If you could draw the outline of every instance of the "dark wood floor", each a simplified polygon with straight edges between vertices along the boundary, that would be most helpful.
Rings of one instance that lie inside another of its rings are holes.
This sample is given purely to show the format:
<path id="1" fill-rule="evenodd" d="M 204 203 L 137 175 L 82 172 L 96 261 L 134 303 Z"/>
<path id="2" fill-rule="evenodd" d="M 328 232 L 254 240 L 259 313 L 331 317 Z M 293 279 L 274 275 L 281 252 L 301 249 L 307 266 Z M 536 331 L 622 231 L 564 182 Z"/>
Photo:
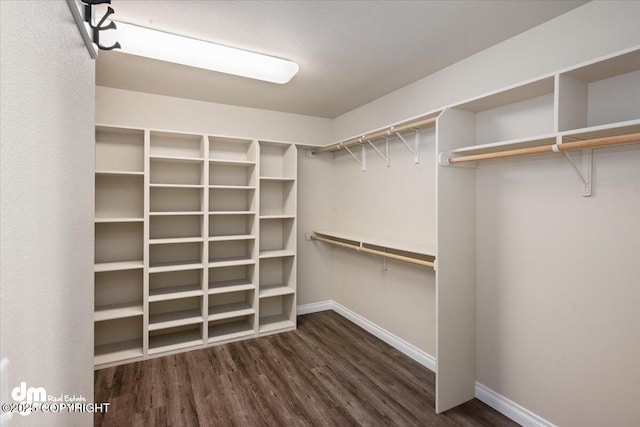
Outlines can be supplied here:
<path id="1" fill-rule="evenodd" d="M 108 413 L 95 415 L 95 425 L 104 426 L 425 426 L 506 426 L 517 425 L 479 401 L 474 400 L 440 415 L 434 413 L 435 377 L 433 373 L 337 314 L 328 311 L 299 317 L 296 331 L 259 338 L 101 370 L 95 373 L 95 402 L 111 402 Z"/>

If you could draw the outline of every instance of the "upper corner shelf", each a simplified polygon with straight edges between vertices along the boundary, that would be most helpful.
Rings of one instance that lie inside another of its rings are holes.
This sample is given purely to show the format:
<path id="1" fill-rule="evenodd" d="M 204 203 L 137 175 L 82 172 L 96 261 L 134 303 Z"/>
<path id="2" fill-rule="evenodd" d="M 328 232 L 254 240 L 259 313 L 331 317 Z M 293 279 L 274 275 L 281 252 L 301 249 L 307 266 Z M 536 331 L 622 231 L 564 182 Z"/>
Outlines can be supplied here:
<path id="1" fill-rule="evenodd" d="M 456 108 L 467 111 L 477 113 L 536 98 L 541 96 L 553 94 L 554 90 L 554 76 L 548 77 L 504 90 L 458 105 Z"/>
<path id="2" fill-rule="evenodd" d="M 562 132 L 609 125 L 615 127 L 640 118 L 640 48 L 623 54 L 611 57 L 561 72 L 558 77 L 558 131 Z"/>

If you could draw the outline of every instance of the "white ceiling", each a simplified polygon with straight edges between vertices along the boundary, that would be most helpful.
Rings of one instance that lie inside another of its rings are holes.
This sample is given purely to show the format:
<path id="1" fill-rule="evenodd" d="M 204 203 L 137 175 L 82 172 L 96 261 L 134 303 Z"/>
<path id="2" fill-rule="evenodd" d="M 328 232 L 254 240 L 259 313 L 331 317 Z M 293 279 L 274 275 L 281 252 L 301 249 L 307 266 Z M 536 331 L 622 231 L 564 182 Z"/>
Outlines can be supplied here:
<path id="1" fill-rule="evenodd" d="M 97 63 L 96 81 L 98 85 L 184 98 L 332 118 L 353 109 L 579 6 L 586 1 L 487 1 L 160 1 L 111 0 L 116 19 L 156 29 L 293 60 L 300 65 L 300 71 L 289 84 L 279 85 L 114 52 L 101 51 Z"/>

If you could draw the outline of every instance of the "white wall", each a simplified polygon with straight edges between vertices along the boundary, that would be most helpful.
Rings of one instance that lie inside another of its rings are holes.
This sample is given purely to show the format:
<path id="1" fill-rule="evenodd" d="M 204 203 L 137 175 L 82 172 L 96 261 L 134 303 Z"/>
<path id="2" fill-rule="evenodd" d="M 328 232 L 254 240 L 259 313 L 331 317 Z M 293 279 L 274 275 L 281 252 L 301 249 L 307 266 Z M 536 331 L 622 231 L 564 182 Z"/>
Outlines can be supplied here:
<path id="1" fill-rule="evenodd" d="M 0 5 L 1 25 L 1 177 L 0 186 L 1 208 L 1 328 L 0 349 L 1 357 L 10 359 L 9 390 L 24 380 L 30 386 L 45 388 L 48 394 L 83 395 L 89 402 L 93 401 L 93 251 L 94 65 L 83 43 L 66 2 L 34 1 L 1 1 Z M 11 422 L 12 426 L 55 426 L 88 425 L 92 423 L 92 414 L 48 414 L 38 413 L 23 417 L 17 414 Z"/>
<path id="2" fill-rule="evenodd" d="M 581 183 L 564 158 L 552 156 L 483 164 L 477 171 L 477 361 L 478 381 L 558 425 L 565 426 L 640 426 L 640 309 L 640 147 L 635 146 L 594 150 L 594 194 L 591 198 L 580 197 Z"/>
<path id="3" fill-rule="evenodd" d="M 431 247 L 435 246 L 435 133 L 432 128 L 421 131 L 420 163 L 415 165 L 413 154 L 400 142 L 391 142 L 391 166 L 386 168 L 384 160 L 371 149 L 367 149 L 367 171 L 361 171 L 360 165 L 345 151 L 334 154 L 334 177 L 333 196 L 334 229 L 370 236 L 401 241 Z M 391 260 L 385 272 L 380 258 L 339 248 L 335 248 L 332 269 L 335 288 L 332 299 L 432 355 L 435 355 L 435 275 L 432 269 Z M 413 145 L 413 136 L 410 132 L 404 138 Z M 383 144 L 379 142 L 378 147 L 384 152 Z M 355 149 L 354 153 L 360 156 L 360 149 Z"/>
<path id="4" fill-rule="evenodd" d="M 331 120 L 303 115 L 271 111 L 191 100 L 97 86 L 96 91 L 96 123 L 199 133 L 222 136 L 229 136 L 253 139 L 270 140 L 315 145 L 324 145 L 331 139 Z"/>

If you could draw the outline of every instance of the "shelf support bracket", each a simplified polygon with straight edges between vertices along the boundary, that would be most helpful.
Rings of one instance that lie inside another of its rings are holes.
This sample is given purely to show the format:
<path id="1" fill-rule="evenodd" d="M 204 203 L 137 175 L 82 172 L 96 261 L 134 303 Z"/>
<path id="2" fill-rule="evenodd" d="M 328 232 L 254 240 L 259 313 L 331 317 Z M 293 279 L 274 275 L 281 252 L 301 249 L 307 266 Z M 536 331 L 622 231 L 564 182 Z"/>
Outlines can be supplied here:
<path id="1" fill-rule="evenodd" d="M 361 143 L 361 158 L 358 158 L 347 146 L 341 147 L 343 148 L 361 165 L 361 169 L 362 171 L 366 171 L 366 152 L 364 144 Z"/>
<path id="2" fill-rule="evenodd" d="M 386 161 L 386 167 L 390 167 L 390 154 L 389 139 L 387 136 L 385 139 L 385 153 L 387 154 L 383 154 L 370 140 L 365 141 Z"/>
<path id="3" fill-rule="evenodd" d="M 419 133 L 418 129 L 414 129 L 415 134 L 415 138 L 414 147 L 416 148 L 412 148 L 408 142 L 404 139 L 401 134 L 396 132 L 396 136 L 400 139 L 411 152 L 414 156 L 414 163 L 419 164 L 420 162 L 420 158 L 419 154 L 420 144 Z"/>
<path id="4" fill-rule="evenodd" d="M 593 154 L 593 148 L 586 148 L 582 150 L 581 161 L 580 167 L 567 151 L 562 151 L 565 157 L 580 179 L 583 185 L 581 195 L 584 197 L 590 197 L 592 194 L 592 176 Z"/>

